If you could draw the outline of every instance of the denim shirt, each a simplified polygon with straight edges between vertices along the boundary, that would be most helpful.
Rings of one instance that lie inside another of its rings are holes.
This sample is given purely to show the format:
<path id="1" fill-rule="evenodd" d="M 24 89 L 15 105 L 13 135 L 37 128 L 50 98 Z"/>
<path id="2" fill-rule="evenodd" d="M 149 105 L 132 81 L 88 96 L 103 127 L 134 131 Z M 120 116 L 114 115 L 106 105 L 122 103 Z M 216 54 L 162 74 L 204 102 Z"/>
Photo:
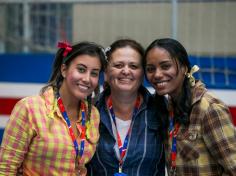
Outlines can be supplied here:
<path id="1" fill-rule="evenodd" d="M 140 107 L 138 111 L 133 119 L 133 123 L 131 127 L 131 132 L 127 148 L 127 152 L 123 159 L 122 171 L 129 176 L 165 176 L 165 161 L 163 144 L 161 138 L 159 131 L 160 127 L 160 121 L 158 113 L 158 107 L 156 107 L 153 101 L 153 98 L 149 92 L 143 87 L 141 87 L 140 92 L 143 97 L 143 102 Z M 112 176 L 119 171 L 119 159 L 116 154 L 115 147 L 116 141 L 112 129 L 112 125 L 108 111 L 106 105 L 104 91 L 97 105 L 100 113 L 101 119 L 99 130 L 100 130 L 100 138 L 97 146 L 96 151 L 92 159 L 88 165 L 88 175 L 93 176 Z"/>

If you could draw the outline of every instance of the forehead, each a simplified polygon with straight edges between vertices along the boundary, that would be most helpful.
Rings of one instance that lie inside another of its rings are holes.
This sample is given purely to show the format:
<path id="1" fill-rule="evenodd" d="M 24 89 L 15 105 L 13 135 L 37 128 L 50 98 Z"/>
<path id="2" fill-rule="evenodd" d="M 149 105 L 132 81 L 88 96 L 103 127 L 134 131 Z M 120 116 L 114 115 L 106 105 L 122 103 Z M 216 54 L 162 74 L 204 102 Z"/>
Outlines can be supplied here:
<path id="1" fill-rule="evenodd" d="M 127 47 L 119 48 L 114 51 L 111 55 L 111 60 L 109 61 L 114 62 L 123 62 L 127 61 L 132 62 L 136 62 L 140 63 L 141 61 L 141 57 L 139 53 L 134 49 L 128 46 Z"/>
<path id="2" fill-rule="evenodd" d="M 167 59 L 171 59 L 171 57 L 168 51 L 163 48 L 155 47 L 148 51 L 147 58 L 148 59 L 159 59 L 163 58 Z"/>
<path id="3" fill-rule="evenodd" d="M 84 55 L 80 55 L 78 56 L 77 56 L 72 60 L 71 65 L 79 65 L 81 64 L 89 68 L 96 69 L 101 69 L 101 64 L 100 59 L 96 56 Z"/>

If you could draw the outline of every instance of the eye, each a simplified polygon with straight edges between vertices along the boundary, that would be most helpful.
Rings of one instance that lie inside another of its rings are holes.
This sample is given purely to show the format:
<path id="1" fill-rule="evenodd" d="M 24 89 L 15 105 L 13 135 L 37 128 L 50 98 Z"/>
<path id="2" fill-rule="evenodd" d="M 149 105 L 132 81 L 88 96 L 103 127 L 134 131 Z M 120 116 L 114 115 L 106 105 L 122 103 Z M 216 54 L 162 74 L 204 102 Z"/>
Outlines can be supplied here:
<path id="1" fill-rule="evenodd" d="M 83 66 L 78 66 L 77 69 L 79 73 L 85 73 L 86 72 L 86 68 L 82 67 Z"/>
<path id="2" fill-rule="evenodd" d="M 155 72 L 156 68 L 154 66 L 150 65 L 149 65 L 147 66 L 146 67 L 146 71 L 147 73 L 151 73 Z"/>
<path id="3" fill-rule="evenodd" d="M 112 66 L 118 69 L 121 69 L 123 66 L 123 64 L 121 63 L 117 63 Z"/>
<path id="4" fill-rule="evenodd" d="M 91 74 L 92 77 L 98 77 L 99 75 L 99 71 L 92 71 Z"/>
<path id="5" fill-rule="evenodd" d="M 130 67 L 131 69 L 135 70 L 139 68 L 139 65 L 131 64 Z"/>
<path id="6" fill-rule="evenodd" d="M 168 63 L 169 64 L 162 64 L 161 67 L 163 70 L 168 70 L 172 65 Z"/>

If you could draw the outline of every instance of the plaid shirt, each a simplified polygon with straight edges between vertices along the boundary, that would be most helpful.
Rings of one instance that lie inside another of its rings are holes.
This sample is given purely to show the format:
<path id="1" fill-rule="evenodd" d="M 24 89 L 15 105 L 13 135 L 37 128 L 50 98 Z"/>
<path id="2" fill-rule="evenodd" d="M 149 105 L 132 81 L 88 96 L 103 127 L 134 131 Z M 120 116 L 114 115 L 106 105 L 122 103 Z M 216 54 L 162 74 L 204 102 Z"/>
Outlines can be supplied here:
<path id="1" fill-rule="evenodd" d="M 0 175 L 16 175 L 18 169 L 22 166 L 23 170 L 23 175 L 32 176 L 58 176 L 56 175 L 65 176 L 73 176 L 78 175 L 78 160 L 76 156 L 73 143 L 66 123 L 62 116 L 57 104 L 57 100 L 51 87 L 42 95 L 29 97 L 23 99 L 16 104 L 13 110 L 8 123 L 5 129 L 4 135 L 0 151 Z M 100 119 L 99 114 L 96 108 L 92 105 L 91 119 L 86 122 L 86 136 L 84 153 L 80 161 L 80 167 L 84 168 L 84 165 L 90 160 L 94 153 L 99 136 L 98 128 Z M 80 116 L 77 123 L 79 124 L 81 120 L 81 116 Z M 78 136 L 77 140 L 80 145 L 80 140 Z"/>
<path id="2" fill-rule="evenodd" d="M 230 113 L 226 105 L 207 91 L 202 83 L 199 80 L 196 85 L 192 90 L 193 96 L 192 109 L 190 117 L 190 124 L 187 129 L 181 126 L 179 131 L 177 135 L 177 149 L 176 168 L 177 176 L 216 176 L 227 175 L 236 176 L 236 132 L 234 127 L 232 123 Z M 167 150 L 168 170 L 170 165 L 170 146 L 165 149 Z M 169 146 L 171 145 L 171 141 L 169 139 Z"/>

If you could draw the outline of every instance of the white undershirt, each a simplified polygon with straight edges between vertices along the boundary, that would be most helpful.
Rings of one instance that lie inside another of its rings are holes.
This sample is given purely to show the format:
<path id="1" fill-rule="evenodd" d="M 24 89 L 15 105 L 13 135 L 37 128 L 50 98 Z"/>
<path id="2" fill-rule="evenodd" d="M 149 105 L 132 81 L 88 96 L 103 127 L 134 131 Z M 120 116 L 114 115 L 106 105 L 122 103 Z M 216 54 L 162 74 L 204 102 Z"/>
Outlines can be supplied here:
<path id="1" fill-rule="evenodd" d="M 121 139 L 122 143 L 123 146 L 124 141 L 130 126 L 131 122 L 131 120 L 127 120 L 125 121 L 120 119 L 116 117 L 116 121 L 117 129 Z M 115 125 L 111 117 L 112 125 L 113 133 L 116 139 L 115 149 L 117 156 L 121 157 L 120 156 L 117 140 L 117 134 Z"/>
<path id="2" fill-rule="evenodd" d="M 131 120 L 127 120 L 125 121 L 120 119 L 116 117 L 116 121 L 117 129 L 119 133 L 122 143 L 123 144 L 129 128 L 131 123 Z"/>

